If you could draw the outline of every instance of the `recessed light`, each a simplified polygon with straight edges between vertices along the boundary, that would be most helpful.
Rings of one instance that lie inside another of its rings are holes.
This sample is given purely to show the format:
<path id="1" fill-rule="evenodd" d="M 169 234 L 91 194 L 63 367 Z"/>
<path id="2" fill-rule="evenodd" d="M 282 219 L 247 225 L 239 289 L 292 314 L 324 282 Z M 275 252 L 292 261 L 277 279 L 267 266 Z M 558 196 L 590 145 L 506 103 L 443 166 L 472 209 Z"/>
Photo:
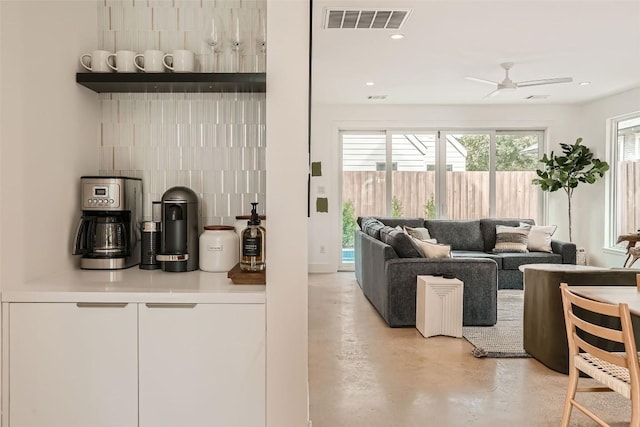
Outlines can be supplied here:
<path id="1" fill-rule="evenodd" d="M 367 86 L 374 86 L 375 83 L 373 81 L 369 81 L 364 84 Z"/>
<path id="2" fill-rule="evenodd" d="M 390 36 L 390 38 L 395 40 L 399 40 L 404 38 L 404 35 L 402 34 L 394 34 Z"/>
<path id="3" fill-rule="evenodd" d="M 584 86 L 590 85 L 592 83 L 588 81 L 582 81 L 584 82 L 580 82 L 579 85 Z"/>

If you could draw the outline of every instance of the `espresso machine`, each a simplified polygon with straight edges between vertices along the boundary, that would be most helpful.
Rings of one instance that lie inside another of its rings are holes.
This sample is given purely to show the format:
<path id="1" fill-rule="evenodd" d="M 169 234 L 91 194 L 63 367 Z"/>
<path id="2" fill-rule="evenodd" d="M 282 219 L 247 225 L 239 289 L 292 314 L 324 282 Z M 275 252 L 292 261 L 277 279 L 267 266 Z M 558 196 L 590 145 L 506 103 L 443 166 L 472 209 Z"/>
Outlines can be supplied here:
<path id="1" fill-rule="evenodd" d="M 140 261 L 140 241 L 141 235 L 139 225 L 142 219 L 142 181 L 138 178 L 111 176 L 82 176 L 81 181 L 81 203 L 82 215 L 75 236 L 74 255 L 81 255 L 80 264 L 80 269 L 103 270 L 124 269 L 137 265 Z"/>
<path id="2" fill-rule="evenodd" d="M 162 195 L 161 206 L 162 229 L 160 251 L 156 258 L 160 262 L 161 270 L 169 272 L 183 272 L 197 270 L 199 266 L 199 228 L 198 223 L 199 213 L 197 196 L 190 188 L 179 186 L 168 190 Z"/>

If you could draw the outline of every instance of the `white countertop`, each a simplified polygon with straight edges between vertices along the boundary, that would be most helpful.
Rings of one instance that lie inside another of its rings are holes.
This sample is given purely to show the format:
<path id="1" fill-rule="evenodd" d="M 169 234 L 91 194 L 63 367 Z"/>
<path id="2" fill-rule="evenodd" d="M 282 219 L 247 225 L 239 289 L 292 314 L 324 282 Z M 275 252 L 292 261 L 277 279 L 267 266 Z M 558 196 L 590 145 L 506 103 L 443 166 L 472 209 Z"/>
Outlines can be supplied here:
<path id="1" fill-rule="evenodd" d="M 211 273 L 200 271 L 177 273 L 164 272 L 160 270 L 142 270 L 137 267 L 127 269 L 111 271 L 101 270 L 77 270 L 55 275 L 8 287 L 2 291 L 1 298 L 2 302 L 87 302 L 108 303 L 112 302 L 151 303 L 266 303 L 265 285 L 234 285 L 225 273 Z"/>

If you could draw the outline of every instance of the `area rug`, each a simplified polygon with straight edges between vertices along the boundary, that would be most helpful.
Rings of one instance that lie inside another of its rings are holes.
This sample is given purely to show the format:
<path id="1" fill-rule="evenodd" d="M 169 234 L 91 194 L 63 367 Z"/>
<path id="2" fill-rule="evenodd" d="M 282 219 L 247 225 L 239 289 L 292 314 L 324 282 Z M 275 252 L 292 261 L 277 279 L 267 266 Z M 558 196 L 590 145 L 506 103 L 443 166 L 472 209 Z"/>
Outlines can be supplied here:
<path id="1" fill-rule="evenodd" d="M 522 326 L 523 312 L 523 290 L 499 290 L 497 302 L 497 322 L 495 326 L 473 327 L 463 327 L 463 337 L 474 346 L 472 353 L 475 357 L 504 358 L 525 358 L 532 357 L 523 349 L 523 330 Z"/>

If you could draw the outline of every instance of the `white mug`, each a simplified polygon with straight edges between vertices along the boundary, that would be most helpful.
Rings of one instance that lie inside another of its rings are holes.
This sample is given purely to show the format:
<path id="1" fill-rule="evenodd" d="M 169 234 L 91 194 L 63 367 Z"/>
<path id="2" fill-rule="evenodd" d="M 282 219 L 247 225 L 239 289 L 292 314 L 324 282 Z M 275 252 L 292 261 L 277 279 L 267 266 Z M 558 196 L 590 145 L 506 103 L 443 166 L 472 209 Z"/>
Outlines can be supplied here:
<path id="1" fill-rule="evenodd" d="M 106 58 L 106 62 L 107 66 L 115 71 L 120 72 L 138 72 L 134 64 L 134 60 L 136 53 L 132 51 L 126 50 L 120 50 L 113 54 L 109 54 Z M 112 64 L 111 58 L 115 58 L 115 65 Z"/>
<path id="2" fill-rule="evenodd" d="M 187 50 L 175 50 L 172 54 L 168 54 L 164 55 L 163 60 L 164 65 L 169 69 L 175 72 L 195 72 L 195 56 L 194 52 Z M 171 64 L 166 63 L 168 58 L 171 58 Z"/>
<path id="3" fill-rule="evenodd" d="M 135 55 L 134 59 L 134 63 L 135 67 L 144 72 L 165 72 L 165 66 L 163 62 L 164 52 L 157 50 L 145 50 L 143 54 L 139 54 Z M 139 59 L 142 59 L 142 65 L 139 64 Z"/>
<path id="4" fill-rule="evenodd" d="M 106 60 L 107 56 L 111 54 L 111 52 L 104 50 L 94 50 L 89 54 L 85 54 L 81 55 L 80 59 L 80 63 L 83 67 L 89 71 L 94 72 L 109 72 L 113 71 L 107 66 Z M 88 58 L 88 61 L 85 61 L 85 58 Z"/>

